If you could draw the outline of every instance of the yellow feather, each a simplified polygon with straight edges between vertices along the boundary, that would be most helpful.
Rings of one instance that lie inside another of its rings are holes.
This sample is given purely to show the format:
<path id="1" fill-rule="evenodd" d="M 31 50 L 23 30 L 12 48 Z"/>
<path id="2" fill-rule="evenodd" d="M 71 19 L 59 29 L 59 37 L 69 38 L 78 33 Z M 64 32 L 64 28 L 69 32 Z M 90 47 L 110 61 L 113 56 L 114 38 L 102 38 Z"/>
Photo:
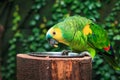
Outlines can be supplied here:
<path id="1" fill-rule="evenodd" d="M 55 39 L 59 42 L 64 44 L 69 45 L 68 43 L 63 37 L 61 29 L 57 28 L 51 28 L 49 32 L 50 32 L 54 39 Z M 52 32 L 56 32 L 56 34 L 54 35 L 52 35 Z M 57 47 L 56 44 L 55 47 Z"/>
<path id="2" fill-rule="evenodd" d="M 90 25 L 86 25 L 83 29 L 83 34 L 85 35 L 92 34 L 92 30 L 90 29 Z"/>

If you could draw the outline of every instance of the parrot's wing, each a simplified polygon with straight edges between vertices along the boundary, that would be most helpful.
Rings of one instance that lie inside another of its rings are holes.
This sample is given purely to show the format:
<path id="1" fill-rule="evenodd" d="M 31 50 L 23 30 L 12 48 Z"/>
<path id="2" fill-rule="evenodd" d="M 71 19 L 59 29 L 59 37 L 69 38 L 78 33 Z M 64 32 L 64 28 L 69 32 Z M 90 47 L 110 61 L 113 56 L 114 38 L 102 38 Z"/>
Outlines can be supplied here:
<path id="1" fill-rule="evenodd" d="M 92 32 L 93 33 L 88 35 L 88 40 L 87 38 L 88 42 L 87 40 L 89 46 L 97 50 L 98 51 L 100 52 L 96 52 L 100 54 L 101 54 L 106 61 L 116 70 L 120 70 L 119 60 L 120 62 L 119 58 L 116 57 L 118 56 L 115 56 L 112 46 L 110 44 L 107 34 L 105 30 L 99 26 L 95 24 L 90 24 L 90 27 L 92 31 Z M 108 52 L 107 50 L 106 52 L 107 48 L 109 48 Z"/>
<path id="2" fill-rule="evenodd" d="M 110 43 L 108 38 L 107 33 L 103 28 L 93 23 L 91 23 L 90 26 L 90 28 L 92 32 L 92 34 L 87 35 L 88 41 L 88 45 L 89 45 L 94 48 L 100 49 L 104 49 L 106 47 L 110 46 Z"/>

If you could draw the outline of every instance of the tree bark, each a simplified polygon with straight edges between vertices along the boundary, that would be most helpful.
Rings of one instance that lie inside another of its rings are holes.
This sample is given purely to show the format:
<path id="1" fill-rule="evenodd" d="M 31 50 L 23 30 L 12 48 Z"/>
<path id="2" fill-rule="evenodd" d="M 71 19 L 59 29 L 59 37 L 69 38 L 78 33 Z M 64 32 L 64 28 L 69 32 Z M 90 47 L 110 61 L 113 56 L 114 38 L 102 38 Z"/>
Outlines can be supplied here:
<path id="1" fill-rule="evenodd" d="M 0 80 L 2 79 L 1 73 L 2 75 L 1 70 L 1 65 L 2 59 L 1 55 L 2 47 L 2 36 L 4 31 L 4 27 L 0 24 Z"/>
<path id="2" fill-rule="evenodd" d="M 18 54 L 17 57 L 17 80 L 91 80 L 92 76 L 91 78 L 92 72 L 92 62 L 91 57 L 87 56 L 83 57 L 57 57 L 43 56 L 35 57 L 37 56 L 32 56 L 25 54 Z"/>

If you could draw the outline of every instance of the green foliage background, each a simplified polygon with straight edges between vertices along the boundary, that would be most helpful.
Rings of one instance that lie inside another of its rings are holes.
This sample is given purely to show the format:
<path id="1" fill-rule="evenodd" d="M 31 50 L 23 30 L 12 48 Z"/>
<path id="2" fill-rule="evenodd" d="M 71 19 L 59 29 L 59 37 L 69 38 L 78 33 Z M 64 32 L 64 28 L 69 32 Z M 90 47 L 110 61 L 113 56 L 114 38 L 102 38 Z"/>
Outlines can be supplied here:
<path id="1" fill-rule="evenodd" d="M 64 18 L 69 16 L 78 14 L 79 15 L 84 16 L 93 20 L 100 25 L 106 29 L 111 40 L 112 45 L 113 45 L 116 52 L 116 53 L 120 54 L 120 46 L 119 48 L 120 42 L 120 0 L 33 0 L 4 0 L 6 1 L 2 0 L 0 2 L 0 24 L 2 24 L 3 25 L 5 29 L 4 34 L 2 40 L 2 52 L 1 56 L 2 60 L 2 76 L 3 80 L 16 80 L 16 54 L 19 53 L 39 52 L 46 51 L 59 51 L 63 50 L 60 48 L 56 48 L 56 49 L 49 46 L 49 45 L 45 39 L 45 35 L 48 29 L 55 24 L 60 21 Z M 93 73 L 92 80 L 120 80 L 120 72 L 116 71 L 115 71 L 101 58 L 97 55 L 94 60 L 93 63 Z"/>

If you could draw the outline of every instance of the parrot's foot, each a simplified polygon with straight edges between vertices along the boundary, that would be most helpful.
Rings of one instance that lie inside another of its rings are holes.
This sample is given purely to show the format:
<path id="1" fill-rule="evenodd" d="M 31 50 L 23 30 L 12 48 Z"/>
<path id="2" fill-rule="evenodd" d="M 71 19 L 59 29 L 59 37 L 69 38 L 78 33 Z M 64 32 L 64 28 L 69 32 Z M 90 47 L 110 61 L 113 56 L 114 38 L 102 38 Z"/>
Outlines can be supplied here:
<path id="1" fill-rule="evenodd" d="M 83 57 L 86 56 L 90 56 L 91 57 L 90 53 L 86 51 L 82 52 L 81 52 L 79 56 Z"/>
<path id="2" fill-rule="evenodd" d="M 71 53 L 71 50 L 63 50 L 61 54 L 64 55 L 68 55 L 70 51 Z"/>

